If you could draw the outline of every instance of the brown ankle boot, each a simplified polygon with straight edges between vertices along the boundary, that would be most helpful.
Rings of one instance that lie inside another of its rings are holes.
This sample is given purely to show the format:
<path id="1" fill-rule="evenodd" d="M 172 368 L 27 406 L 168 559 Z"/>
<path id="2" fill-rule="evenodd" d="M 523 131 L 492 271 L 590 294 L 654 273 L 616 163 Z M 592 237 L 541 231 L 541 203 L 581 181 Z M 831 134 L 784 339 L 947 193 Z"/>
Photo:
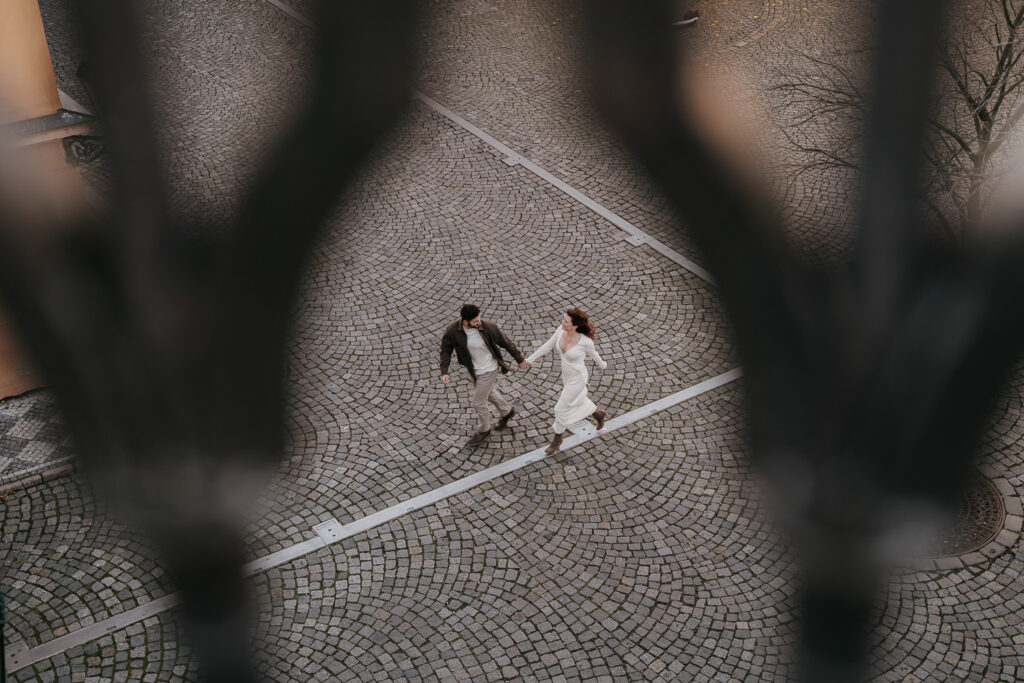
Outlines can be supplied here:
<path id="1" fill-rule="evenodd" d="M 509 421 L 517 412 L 513 406 L 508 413 L 501 417 L 497 424 L 496 423 L 495 429 L 500 430 L 504 429 L 507 425 Z"/>
<path id="2" fill-rule="evenodd" d="M 555 433 L 549 445 L 545 450 L 546 454 L 551 454 L 559 450 L 561 444 L 563 440 L 563 434 Z"/>
<path id="3" fill-rule="evenodd" d="M 599 409 L 594 412 L 595 419 L 597 424 L 596 428 L 600 430 L 604 427 L 605 421 L 609 418 L 609 414 L 603 410 Z"/>
<path id="4" fill-rule="evenodd" d="M 473 434 L 467 442 L 467 446 L 477 445 L 485 441 L 490 433 L 490 429 L 485 431 L 479 431 Z"/>

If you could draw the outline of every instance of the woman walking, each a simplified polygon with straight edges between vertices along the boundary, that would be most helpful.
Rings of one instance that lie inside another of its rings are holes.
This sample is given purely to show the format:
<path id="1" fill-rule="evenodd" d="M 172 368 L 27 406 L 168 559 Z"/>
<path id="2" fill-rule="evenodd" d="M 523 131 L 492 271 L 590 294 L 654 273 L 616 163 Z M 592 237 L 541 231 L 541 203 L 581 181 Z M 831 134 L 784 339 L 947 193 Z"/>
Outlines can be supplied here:
<path id="1" fill-rule="evenodd" d="M 559 451 L 564 432 L 568 426 L 578 422 L 593 414 L 597 423 L 597 429 L 601 429 L 609 415 L 606 411 L 598 409 L 588 397 L 587 386 L 589 375 L 584 363 L 585 356 L 589 355 L 600 368 L 605 369 L 608 365 L 598 354 L 593 342 L 594 328 L 585 313 L 578 308 L 570 308 L 563 317 L 561 325 L 547 341 L 527 358 L 527 362 L 531 362 L 557 348 L 561 363 L 563 388 L 554 409 L 555 419 L 553 425 L 554 435 L 545 452 L 549 454 Z"/>

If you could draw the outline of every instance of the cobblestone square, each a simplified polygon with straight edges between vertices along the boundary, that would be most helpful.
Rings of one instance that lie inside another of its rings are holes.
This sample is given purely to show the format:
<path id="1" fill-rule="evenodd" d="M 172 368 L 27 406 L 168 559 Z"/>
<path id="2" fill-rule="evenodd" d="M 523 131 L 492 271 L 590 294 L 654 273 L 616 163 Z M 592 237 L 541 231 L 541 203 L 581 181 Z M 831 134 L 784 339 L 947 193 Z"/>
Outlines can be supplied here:
<path id="1" fill-rule="evenodd" d="M 244 541 L 256 569 L 258 672 L 271 681 L 311 680 L 766 681 L 792 678 L 798 567 L 747 460 L 738 365 L 723 310 L 680 220 L 586 102 L 573 10 L 561 2 L 492 3 L 485 0 L 444 0 L 426 5 L 418 89 L 403 120 L 333 213 L 306 276 L 289 351 L 291 393 L 287 458 L 256 508 Z M 73 466 L 76 456 L 53 398 L 45 389 L 0 402 L 0 580 L 7 608 L 7 655 L 11 681 L 196 681 L 188 643 L 179 641 L 176 610 L 160 601 L 175 590 L 150 542 L 115 521 Z M 174 211 L 182 218 L 226 219 L 283 122 L 296 112 L 308 62 L 307 0 L 146 0 L 149 58 Z M 1000 487 L 1008 514 L 997 540 L 967 558 L 897 571 L 876 614 L 872 681 L 1012 681 L 1024 678 L 1024 553 L 1020 552 L 1024 372 L 1019 367 L 999 401 L 978 460 L 981 470 Z M 466 302 L 477 303 L 527 354 L 549 338 L 569 305 L 584 308 L 598 325 L 597 347 L 609 368 L 592 372 L 589 393 L 620 422 L 552 456 L 521 460 L 546 444 L 561 379 L 551 356 L 500 380 L 518 415 L 477 449 L 464 446 L 474 427 L 467 372 L 453 364 L 451 386 L 439 383 L 436 354 L 442 332 Z M 763 89 L 794 47 L 860 30 L 839 0 L 694 0 L 701 19 L 686 30 L 706 75 Z M 805 176 L 783 191 L 787 229 L 801 249 L 827 261 L 849 249 L 850 178 L 831 172 Z M 70 27 L 71 0 L 40 0 L 59 88 L 88 108 L 93 104 L 75 73 L 81 57 Z M 101 159 L 82 168 L 87 183 L 102 194 L 107 178 Z M 791 154 L 768 122 L 762 143 L 768 156 Z M 446 488 L 504 464 L 511 469 L 462 490 Z M 320 537 L 314 527 L 328 523 L 342 537 L 287 554 Z M 363 530 L 359 520 L 394 509 L 388 521 Z M 439 492 L 437 500 L 404 511 L 409 500 Z M 138 617 L 107 627 L 134 609 Z"/>

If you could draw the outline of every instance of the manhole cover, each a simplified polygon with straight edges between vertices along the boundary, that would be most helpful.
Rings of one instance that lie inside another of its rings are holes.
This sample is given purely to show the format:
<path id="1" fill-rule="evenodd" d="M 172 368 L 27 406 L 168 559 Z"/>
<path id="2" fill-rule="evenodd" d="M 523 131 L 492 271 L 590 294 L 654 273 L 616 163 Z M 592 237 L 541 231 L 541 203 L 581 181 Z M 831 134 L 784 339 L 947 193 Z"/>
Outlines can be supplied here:
<path id="1" fill-rule="evenodd" d="M 1005 510 L 1001 494 L 992 483 L 976 472 L 971 478 L 959 502 L 957 513 L 953 521 L 941 534 L 937 542 L 927 554 L 931 557 L 951 557 L 980 549 L 995 537 L 1004 526 Z"/>

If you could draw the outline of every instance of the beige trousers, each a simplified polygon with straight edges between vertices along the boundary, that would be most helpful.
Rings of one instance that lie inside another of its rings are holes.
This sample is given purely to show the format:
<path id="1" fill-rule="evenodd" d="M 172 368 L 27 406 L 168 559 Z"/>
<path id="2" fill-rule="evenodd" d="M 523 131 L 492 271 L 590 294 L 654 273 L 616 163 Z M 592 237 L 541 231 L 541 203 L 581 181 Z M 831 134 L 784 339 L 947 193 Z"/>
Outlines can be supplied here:
<path id="1" fill-rule="evenodd" d="M 477 431 L 487 431 L 491 429 L 491 419 L 487 403 L 489 401 L 495 405 L 501 416 L 506 415 L 512 408 L 511 404 L 498 392 L 497 383 L 500 369 L 478 375 L 472 389 L 471 398 L 471 405 L 478 415 Z"/>

